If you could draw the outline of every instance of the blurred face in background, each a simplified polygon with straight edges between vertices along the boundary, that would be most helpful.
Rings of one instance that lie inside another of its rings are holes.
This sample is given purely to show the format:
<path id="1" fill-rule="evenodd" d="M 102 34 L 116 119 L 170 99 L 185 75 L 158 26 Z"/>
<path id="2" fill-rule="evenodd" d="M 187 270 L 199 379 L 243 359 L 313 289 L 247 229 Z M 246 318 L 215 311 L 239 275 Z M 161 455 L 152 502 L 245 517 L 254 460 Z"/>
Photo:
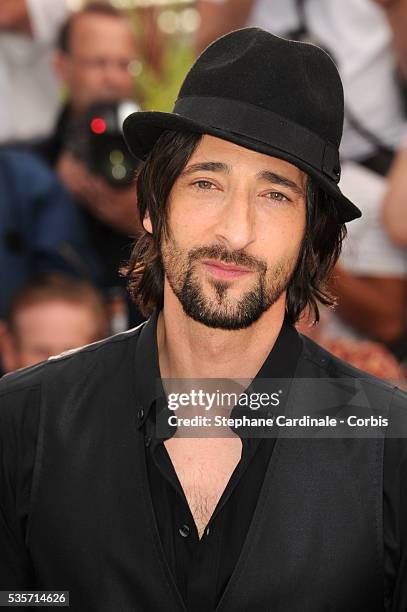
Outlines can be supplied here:
<path id="1" fill-rule="evenodd" d="M 85 345 L 100 339 L 106 335 L 106 321 L 102 321 L 90 304 L 70 302 L 56 299 L 51 301 L 44 301 L 24 306 L 16 311 L 13 318 L 13 329 L 8 331 L 3 341 L 3 352 L 2 357 L 4 369 L 9 371 L 33 365 L 67 350 Z"/>
<path id="2" fill-rule="evenodd" d="M 56 60 L 56 69 L 60 78 L 69 90 L 70 101 L 73 112 L 79 114 L 94 102 L 106 100 L 120 100 L 133 97 L 133 78 L 131 72 L 131 66 L 136 58 L 136 50 L 134 37 L 129 25 L 124 18 L 101 15 L 84 14 L 74 19 L 70 29 L 67 52 L 59 51 Z"/>

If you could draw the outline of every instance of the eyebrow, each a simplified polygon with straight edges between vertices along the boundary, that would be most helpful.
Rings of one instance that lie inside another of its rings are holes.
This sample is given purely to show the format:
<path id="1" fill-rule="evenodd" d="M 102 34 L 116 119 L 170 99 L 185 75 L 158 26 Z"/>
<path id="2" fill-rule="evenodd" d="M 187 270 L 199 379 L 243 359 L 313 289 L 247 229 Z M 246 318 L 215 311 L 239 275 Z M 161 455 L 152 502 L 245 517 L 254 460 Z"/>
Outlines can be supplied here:
<path id="1" fill-rule="evenodd" d="M 300 196 L 305 196 L 304 190 L 295 182 L 283 176 L 270 171 L 265 170 L 258 173 L 257 178 L 268 181 L 268 182 L 286 187 L 290 189 Z"/>
<path id="2" fill-rule="evenodd" d="M 195 172 L 209 171 L 218 172 L 222 172 L 228 174 L 230 173 L 230 166 L 224 163 L 218 162 L 202 162 L 200 163 L 192 164 L 185 169 L 182 173 L 182 175 L 187 176 Z"/>
<path id="3" fill-rule="evenodd" d="M 257 179 L 261 180 L 265 180 L 270 183 L 286 187 L 290 189 L 298 195 L 304 197 L 305 195 L 304 190 L 295 182 L 281 175 L 271 171 L 264 170 L 257 173 Z M 182 173 L 183 176 L 188 176 L 196 172 L 208 171 L 217 172 L 222 172 L 226 174 L 230 174 L 231 170 L 230 166 L 221 162 L 202 162 L 200 163 L 192 164 L 185 169 Z"/>

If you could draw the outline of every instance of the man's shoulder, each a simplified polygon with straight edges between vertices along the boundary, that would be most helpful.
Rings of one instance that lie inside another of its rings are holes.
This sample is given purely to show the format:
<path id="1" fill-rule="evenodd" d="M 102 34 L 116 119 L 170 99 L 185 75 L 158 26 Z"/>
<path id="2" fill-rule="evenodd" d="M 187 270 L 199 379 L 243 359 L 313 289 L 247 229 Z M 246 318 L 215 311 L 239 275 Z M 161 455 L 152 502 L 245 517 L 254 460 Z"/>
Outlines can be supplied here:
<path id="1" fill-rule="evenodd" d="M 137 327 L 93 343 L 64 352 L 36 365 L 7 374 L 0 380 L 0 398 L 10 394 L 28 392 L 50 384 L 56 389 L 60 388 L 61 392 L 66 388 L 71 388 L 91 370 L 94 377 L 103 376 L 106 369 L 119 362 L 127 357 L 131 358 L 132 350 L 137 339 L 140 331 L 144 324 Z"/>
<path id="2" fill-rule="evenodd" d="M 0 381 L 0 446 L 7 447 L 11 453 L 16 452 L 16 440 L 21 448 L 32 444 L 43 422 L 54 423 L 73 412 L 92 411 L 97 414 L 100 409 L 100 403 L 107 393 L 112 398 L 119 392 L 124 379 L 131 371 L 137 339 L 141 326 L 139 327 L 51 358 L 39 364 L 5 375 Z"/>
<path id="3" fill-rule="evenodd" d="M 394 396 L 395 401 L 399 402 L 407 407 L 407 393 L 406 393 L 390 382 L 379 378 L 353 366 L 349 363 L 337 357 L 307 337 L 302 335 L 303 344 L 302 363 L 306 375 L 329 379 L 345 379 L 357 381 L 361 381 L 365 386 L 370 387 L 374 390 L 381 396 Z"/>

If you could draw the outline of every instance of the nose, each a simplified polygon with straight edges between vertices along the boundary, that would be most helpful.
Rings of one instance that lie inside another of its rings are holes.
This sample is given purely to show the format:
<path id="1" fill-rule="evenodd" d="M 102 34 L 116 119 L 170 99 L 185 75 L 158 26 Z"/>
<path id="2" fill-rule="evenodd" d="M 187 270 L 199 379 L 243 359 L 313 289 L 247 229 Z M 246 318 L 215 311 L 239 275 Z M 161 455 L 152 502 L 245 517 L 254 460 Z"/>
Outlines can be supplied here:
<path id="1" fill-rule="evenodd" d="M 234 189 L 227 193 L 220 211 L 215 231 L 217 240 L 229 249 L 234 251 L 244 249 L 254 242 L 256 237 L 255 230 L 255 207 L 249 189 L 242 186 Z"/>

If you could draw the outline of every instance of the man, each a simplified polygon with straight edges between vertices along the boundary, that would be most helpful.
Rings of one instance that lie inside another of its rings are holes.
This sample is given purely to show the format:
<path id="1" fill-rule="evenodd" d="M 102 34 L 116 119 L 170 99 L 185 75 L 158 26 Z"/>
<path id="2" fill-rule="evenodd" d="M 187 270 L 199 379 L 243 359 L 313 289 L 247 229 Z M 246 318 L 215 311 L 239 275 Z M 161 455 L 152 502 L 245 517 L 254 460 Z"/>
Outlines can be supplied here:
<path id="1" fill-rule="evenodd" d="M 53 274 L 33 278 L 18 291 L 11 304 L 3 337 L 1 358 L 6 372 L 34 365 L 54 355 L 101 339 L 107 335 L 109 329 L 106 311 L 101 297 L 91 284 L 85 281 Z"/>
<path id="2" fill-rule="evenodd" d="M 240 428 L 238 404 L 223 412 L 219 394 L 213 401 L 218 416 L 231 415 L 217 437 L 212 423 L 198 428 L 198 439 L 188 436 L 188 425 L 175 423 L 177 400 L 185 413 L 202 417 L 196 396 L 168 393 L 174 385 L 212 387 L 241 388 L 242 412 L 254 415 L 243 403 L 268 384 L 275 388 L 263 410 L 268 418 L 315 410 L 324 416 L 353 415 L 400 417 L 406 397 L 399 391 L 346 365 L 298 334 L 292 325 L 308 305 L 317 317 L 317 301 L 330 302 L 323 281 L 337 259 L 345 223 L 361 214 L 340 192 L 338 152 L 343 120 L 343 95 L 337 70 L 325 52 L 311 45 L 286 41 L 251 27 L 227 35 L 210 46 L 187 74 L 173 113 L 138 113 L 125 120 L 125 135 L 133 153 L 146 160 L 138 175 L 138 200 L 145 230 L 127 267 L 131 290 L 145 310 L 155 312 L 144 326 L 3 380 L 1 419 L 2 446 L 0 580 L 2 589 L 70 589 L 70 605 L 73 610 L 202 611 L 361 611 L 403 610 L 406 605 L 405 487 L 406 445 L 403 440 L 384 439 L 382 430 L 366 436 L 331 435 L 327 428 L 284 435 L 267 423 Z"/>
<path id="3" fill-rule="evenodd" d="M 80 115 L 96 100 L 119 100 L 132 98 L 134 86 L 131 69 L 137 55 L 134 34 L 128 21 L 121 12 L 102 2 L 91 2 L 82 10 L 72 14 L 62 26 L 59 35 L 55 66 L 58 75 L 69 91 L 69 111 L 74 115 Z"/>
<path id="4" fill-rule="evenodd" d="M 115 188 L 104 179 L 90 171 L 85 163 L 71 153 L 72 134 L 85 115 L 89 106 L 95 103 L 130 100 L 134 95 L 134 79 L 132 68 L 137 56 L 134 34 L 127 20 L 121 12 L 104 2 L 92 2 L 79 11 L 71 15 L 61 28 L 55 60 L 55 68 L 61 82 L 68 91 L 68 102 L 62 111 L 53 136 L 41 144 L 37 150 L 55 169 L 67 188 L 76 199 L 87 225 L 92 245 L 98 254 L 103 266 L 103 279 L 106 290 L 123 285 L 117 271 L 120 264 L 127 258 L 131 241 L 130 236 L 137 234 L 139 228 L 134 200 L 134 186 Z"/>

